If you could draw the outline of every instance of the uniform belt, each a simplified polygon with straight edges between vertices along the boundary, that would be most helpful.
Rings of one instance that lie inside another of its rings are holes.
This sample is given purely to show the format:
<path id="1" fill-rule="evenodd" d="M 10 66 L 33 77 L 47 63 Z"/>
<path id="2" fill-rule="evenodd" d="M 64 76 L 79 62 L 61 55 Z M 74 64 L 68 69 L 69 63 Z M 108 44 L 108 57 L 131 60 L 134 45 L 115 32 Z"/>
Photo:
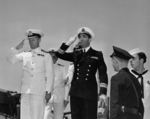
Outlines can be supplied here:
<path id="1" fill-rule="evenodd" d="M 131 108 L 123 106 L 122 105 L 121 109 L 123 113 L 126 112 L 133 113 L 134 114 L 138 114 L 138 109 L 134 108 Z"/>

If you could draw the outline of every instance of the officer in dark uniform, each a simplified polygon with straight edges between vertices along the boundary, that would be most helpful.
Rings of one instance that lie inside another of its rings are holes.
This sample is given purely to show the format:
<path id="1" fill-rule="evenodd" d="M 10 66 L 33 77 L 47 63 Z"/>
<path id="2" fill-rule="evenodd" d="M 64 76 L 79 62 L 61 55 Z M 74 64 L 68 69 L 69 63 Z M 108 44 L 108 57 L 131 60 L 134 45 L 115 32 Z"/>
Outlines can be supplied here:
<path id="1" fill-rule="evenodd" d="M 94 34 L 92 30 L 86 27 L 83 27 L 78 30 L 77 35 L 78 36 L 73 37 L 70 38 L 67 42 L 62 44 L 62 45 L 56 54 L 58 57 L 64 60 L 70 61 L 74 63 L 74 73 L 73 78 L 71 84 L 70 94 L 71 110 L 72 119 L 97 119 L 97 114 L 98 96 L 99 94 L 100 101 L 106 101 L 106 97 L 108 80 L 107 73 L 107 69 L 104 61 L 102 52 L 94 50 L 90 45 L 91 41 L 93 40 Z M 78 41 L 79 39 L 78 46 L 79 44 L 82 48 L 69 53 L 65 52 L 71 44 L 75 41 L 77 37 L 79 38 Z M 97 88 L 97 83 L 95 73 L 96 75 L 97 69 L 99 73 L 100 85 L 100 92 L 98 95 Z M 83 53 L 84 51 L 85 49 L 85 53 Z"/>
<path id="2" fill-rule="evenodd" d="M 143 108 L 142 97 L 141 92 L 140 85 L 137 79 L 132 75 L 127 67 L 128 66 L 128 62 L 130 58 L 133 58 L 133 56 L 131 55 L 126 51 L 120 48 L 113 46 L 114 53 L 111 55 L 112 59 L 112 64 L 115 71 L 118 72 L 118 73 L 113 76 L 112 75 L 111 82 L 110 101 L 110 119 L 142 119 L 143 115 L 143 112 L 141 112 L 141 108 Z"/>

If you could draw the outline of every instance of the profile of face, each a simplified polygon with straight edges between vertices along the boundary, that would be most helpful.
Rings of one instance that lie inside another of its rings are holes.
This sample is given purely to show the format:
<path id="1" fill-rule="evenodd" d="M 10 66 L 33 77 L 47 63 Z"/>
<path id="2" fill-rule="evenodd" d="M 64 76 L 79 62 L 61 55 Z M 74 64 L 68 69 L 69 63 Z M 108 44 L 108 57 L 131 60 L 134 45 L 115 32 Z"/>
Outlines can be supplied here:
<path id="1" fill-rule="evenodd" d="M 79 38 L 78 45 L 82 47 L 83 48 L 85 48 L 89 46 L 91 41 L 91 40 L 88 35 L 87 35 L 83 33 L 81 33 L 80 35 L 79 33 Z"/>
<path id="2" fill-rule="evenodd" d="M 30 37 L 28 38 L 30 47 L 31 49 L 35 49 L 38 48 L 41 40 L 39 37 L 35 36 L 34 37 Z"/>
<path id="3" fill-rule="evenodd" d="M 130 62 L 132 68 L 135 69 L 139 67 L 141 65 L 142 61 L 140 60 L 143 60 L 138 58 L 140 57 L 136 54 L 133 55 L 134 58 L 131 59 Z"/>
<path id="4" fill-rule="evenodd" d="M 112 65 L 114 69 L 114 71 L 118 72 L 119 70 L 119 66 L 117 58 L 113 56 L 112 59 Z"/>
<path id="5" fill-rule="evenodd" d="M 55 54 L 55 52 L 50 52 L 50 54 L 52 57 L 53 63 L 55 64 L 57 62 L 58 58 Z"/>

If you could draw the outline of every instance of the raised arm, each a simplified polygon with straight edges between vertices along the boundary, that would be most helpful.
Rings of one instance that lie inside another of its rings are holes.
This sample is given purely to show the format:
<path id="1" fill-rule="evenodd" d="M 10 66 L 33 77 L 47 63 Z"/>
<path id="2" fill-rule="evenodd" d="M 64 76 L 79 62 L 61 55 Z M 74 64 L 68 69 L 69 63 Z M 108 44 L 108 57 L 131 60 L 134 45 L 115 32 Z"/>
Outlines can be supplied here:
<path id="1" fill-rule="evenodd" d="M 25 39 L 23 40 L 15 47 L 11 48 L 9 55 L 7 57 L 7 61 L 14 64 L 15 63 L 23 61 L 23 59 L 24 51 L 23 53 L 19 53 L 18 55 L 18 53 L 21 48 L 23 48 L 24 43 Z"/>
<path id="2" fill-rule="evenodd" d="M 70 45 L 74 43 L 77 38 L 78 37 L 74 36 L 70 38 L 67 42 L 62 44 L 59 49 L 56 53 L 56 56 L 63 60 L 69 61 L 73 62 L 74 58 L 74 53 L 72 52 L 69 53 L 65 51 L 69 48 Z"/>

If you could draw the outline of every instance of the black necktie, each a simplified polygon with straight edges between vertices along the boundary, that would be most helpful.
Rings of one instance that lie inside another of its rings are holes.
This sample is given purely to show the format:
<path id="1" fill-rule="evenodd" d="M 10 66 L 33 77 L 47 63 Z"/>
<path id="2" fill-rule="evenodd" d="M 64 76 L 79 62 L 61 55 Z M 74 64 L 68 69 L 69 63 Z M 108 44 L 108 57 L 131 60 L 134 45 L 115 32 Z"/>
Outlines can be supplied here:
<path id="1" fill-rule="evenodd" d="M 146 70 L 141 74 L 140 74 L 134 70 L 131 70 L 134 74 L 138 76 L 137 79 L 141 78 L 141 88 L 142 98 L 144 98 L 144 89 L 143 78 L 142 74 L 143 76 L 146 72 L 147 73 L 148 70 Z"/>
<path id="2" fill-rule="evenodd" d="M 87 54 L 86 53 L 86 50 L 84 48 L 83 50 L 83 55 Z"/>
<path id="3" fill-rule="evenodd" d="M 83 51 L 82 48 L 79 52 L 80 55 L 83 55 Z"/>
<path id="4" fill-rule="evenodd" d="M 86 53 L 85 49 L 83 49 L 83 53 Z"/>

